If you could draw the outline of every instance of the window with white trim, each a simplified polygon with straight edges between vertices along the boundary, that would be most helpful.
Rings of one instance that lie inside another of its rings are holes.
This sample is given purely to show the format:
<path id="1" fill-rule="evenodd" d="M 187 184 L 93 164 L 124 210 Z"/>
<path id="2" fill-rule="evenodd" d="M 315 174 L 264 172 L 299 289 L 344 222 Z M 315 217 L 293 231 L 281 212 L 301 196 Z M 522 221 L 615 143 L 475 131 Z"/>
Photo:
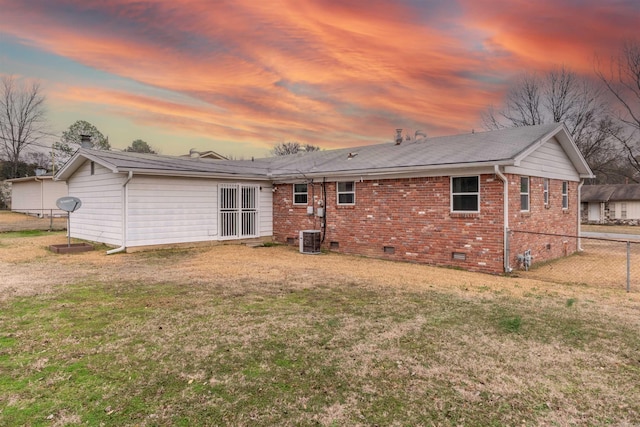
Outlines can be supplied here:
<path id="1" fill-rule="evenodd" d="M 479 202 L 480 191 L 479 186 L 479 176 L 467 176 L 463 177 L 451 177 L 451 212 L 479 212 L 480 203 Z"/>
<path id="2" fill-rule="evenodd" d="M 294 205 L 308 205 L 308 185 L 305 183 L 301 184 L 293 184 L 293 201 Z"/>
<path id="3" fill-rule="evenodd" d="M 549 206 L 549 180 L 548 178 L 544 178 L 543 183 L 543 197 L 544 205 L 545 207 Z"/>
<path id="4" fill-rule="evenodd" d="M 568 188 L 568 182 L 563 180 L 562 185 L 562 208 L 564 209 L 568 209 L 569 205 Z"/>
<path id="5" fill-rule="evenodd" d="M 348 182 L 337 182 L 337 201 L 338 205 L 355 205 L 355 182 L 352 181 Z"/>
<path id="6" fill-rule="evenodd" d="M 530 186 L 530 177 L 520 177 L 520 193 L 521 211 L 529 211 L 530 199 L 530 194 L 529 190 Z"/>

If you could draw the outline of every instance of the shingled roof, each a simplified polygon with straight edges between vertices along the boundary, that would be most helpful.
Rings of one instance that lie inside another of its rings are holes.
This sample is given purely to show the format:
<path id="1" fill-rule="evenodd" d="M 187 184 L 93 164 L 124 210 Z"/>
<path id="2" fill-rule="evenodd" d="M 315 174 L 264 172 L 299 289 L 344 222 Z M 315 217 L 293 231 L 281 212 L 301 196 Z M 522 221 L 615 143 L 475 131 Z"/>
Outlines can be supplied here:
<path id="1" fill-rule="evenodd" d="M 593 177 L 592 172 L 568 134 L 563 124 L 550 124 L 471 133 L 449 136 L 425 138 L 399 144 L 395 142 L 331 150 L 326 150 L 283 156 L 241 161 L 194 159 L 144 154 L 81 149 L 58 173 L 57 179 L 67 179 L 83 157 L 97 161 L 115 172 L 132 172 L 148 174 L 213 176 L 241 176 L 251 179 L 288 179 L 301 176 L 310 177 L 386 174 L 457 168 L 466 168 L 499 165 L 515 165 L 533 150 L 555 136 L 582 177 Z"/>
<path id="2" fill-rule="evenodd" d="M 601 202 L 634 201 L 632 200 L 640 201 L 640 184 L 607 184 L 605 185 L 591 185 L 583 186 L 581 192 L 581 202 Z"/>

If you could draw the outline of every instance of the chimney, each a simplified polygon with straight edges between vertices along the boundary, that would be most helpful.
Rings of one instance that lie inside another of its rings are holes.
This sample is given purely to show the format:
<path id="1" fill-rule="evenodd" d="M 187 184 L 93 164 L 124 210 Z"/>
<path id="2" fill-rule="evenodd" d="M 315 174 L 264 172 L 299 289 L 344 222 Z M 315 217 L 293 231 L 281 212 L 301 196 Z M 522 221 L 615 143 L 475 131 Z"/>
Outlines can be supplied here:
<path id="1" fill-rule="evenodd" d="M 399 128 L 401 129 L 396 129 L 395 144 L 395 145 L 399 145 L 401 144 L 403 140 L 402 131 L 403 129 Z"/>
<path id="2" fill-rule="evenodd" d="M 93 148 L 93 145 L 91 141 L 91 135 L 81 134 L 80 137 L 80 144 L 82 148 Z"/>

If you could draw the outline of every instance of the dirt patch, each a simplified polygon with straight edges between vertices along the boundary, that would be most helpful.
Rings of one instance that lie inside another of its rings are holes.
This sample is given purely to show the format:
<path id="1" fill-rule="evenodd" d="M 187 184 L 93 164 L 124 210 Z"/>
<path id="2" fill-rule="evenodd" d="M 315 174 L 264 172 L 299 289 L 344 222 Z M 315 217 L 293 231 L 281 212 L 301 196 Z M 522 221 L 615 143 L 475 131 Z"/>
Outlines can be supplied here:
<path id="1" fill-rule="evenodd" d="M 67 217 L 42 217 L 7 211 L 0 211 L 0 232 L 22 231 L 29 230 L 66 230 L 67 224 Z"/>

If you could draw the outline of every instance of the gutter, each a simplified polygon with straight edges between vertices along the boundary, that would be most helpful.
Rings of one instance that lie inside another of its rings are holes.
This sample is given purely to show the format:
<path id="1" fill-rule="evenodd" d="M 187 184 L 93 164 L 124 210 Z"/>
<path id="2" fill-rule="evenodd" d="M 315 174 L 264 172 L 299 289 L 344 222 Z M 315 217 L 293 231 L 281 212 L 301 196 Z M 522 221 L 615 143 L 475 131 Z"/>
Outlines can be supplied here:
<path id="1" fill-rule="evenodd" d="M 128 208 L 128 183 L 132 180 L 133 176 L 133 172 L 129 170 L 128 176 L 123 185 L 123 196 L 122 219 L 122 225 L 123 229 L 122 244 L 120 247 L 107 251 L 106 254 L 109 255 L 125 251 L 126 249 L 127 226 Z"/>
<path id="2" fill-rule="evenodd" d="M 307 172 L 303 175 L 307 178 L 317 178 L 321 179 L 326 177 L 340 179 L 357 178 L 361 176 L 366 176 L 370 179 L 383 178 L 386 176 L 405 175 L 425 176 L 424 172 L 430 172 L 434 174 L 433 176 L 440 175 L 445 168 L 448 171 L 455 169 L 462 171 L 467 171 L 476 169 L 481 170 L 489 170 L 493 166 L 514 166 L 513 160 L 507 159 L 503 160 L 498 160 L 468 163 L 445 163 L 430 165 L 401 166 L 385 168 L 370 168 L 330 170 Z M 281 182 L 300 179 L 300 174 L 298 170 L 296 173 L 291 173 L 277 172 L 272 174 L 274 181 Z"/>
<path id="3" fill-rule="evenodd" d="M 499 165 L 495 164 L 494 167 L 494 171 L 497 176 L 503 181 L 503 201 L 504 205 L 503 210 L 504 217 L 503 222 L 503 242 L 504 246 L 503 250 L 504 266 L 504 271 L 507 273 L 513 272 L 509 262 L 510 255 L 510 251 L 508 239 L 509 223 L 508 200 L 508 180 L 504 174 L 499 170 Z"/>

